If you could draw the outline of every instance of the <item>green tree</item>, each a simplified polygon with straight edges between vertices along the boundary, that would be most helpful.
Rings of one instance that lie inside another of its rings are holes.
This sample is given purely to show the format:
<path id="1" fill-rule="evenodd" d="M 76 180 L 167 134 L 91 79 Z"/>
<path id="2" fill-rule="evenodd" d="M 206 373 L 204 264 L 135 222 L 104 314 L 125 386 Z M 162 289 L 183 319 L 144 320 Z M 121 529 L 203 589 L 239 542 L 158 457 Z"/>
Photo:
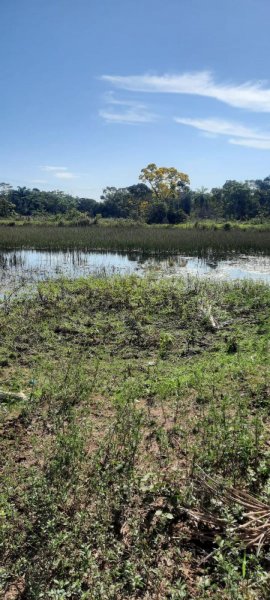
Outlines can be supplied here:
<path id="1" fill-rule="evenodd" d="M 163 223 L 166 219 L 167 215 L 167 207 L 165 203 L 161 202 L 157 202 L 152 204 L 149 210 L 148 219 L 147 219 L 149 224 L 153 223 L 154 224 L 159 224 Z"/>
<path id="2" fill-rule="evenodd" d="M 84 198 L 79 198 L 77 207 L 80 212 L 85 213 L 86 213 L 92 217 L 94 217 L 99 211 L 100 213 L 100 203 L 96 202 L 94 199 Z"/>
<path id="3" fill-rule="evenodd" d="M 116 188 L 111 186 L 104 189 L 101 198 L 104 201 L 101 205 L 101 214 L 106 218 L 128 218 L 129 216 L 130 209 L 129 205 L 130 195 L 126 188 Z"/>
<path id="4" fill-rule="evenodd" d="M 3 182 L 1 183 L 0 184 L 0 217 L 7 217 L 11 216 L 14 212 L 15 208 L 15 206 L 10 200 L 9 195 L 12 188 L 9 184 Z"/>
<path id="5" fill-rule="evenodd" d="M 257 211 L 258 215 L 262 217 L 269 217 L 270 213 L 270 176 L 268 176 L 262 180 L 248 181 L 249 186 L 250 186 L 253 198 L 253 203 L 256 203 Z"/>
<path id="6" fill-rule="evenodd" d="M 223 186 L 224 208 L 225 213 L 225 217 L 231 218 L 239 220 L 243 220 L 250 217 L 255 216 L 256 212 L 252 206 L 252 196 L 250 187 L 247 183 L 243 183 L 232 180 L 228 180 Z"/>
<path id="7" fill-rule="evenodd" d="M 122 188 L 108 187 L 104 189 L 101 198 L 104 202 L 100 207 L 100 211 L 104 217 L 123 218 L 128 218 L 137 219 L 141 217 L 141 204 L 146 201 L 148 202 L 152 192 L 144 184 L 139 184 L 137 185 L 133 185 L 126 188 Z"/>
<path id="8" fill-rule="evenodd" d="M 6 198 L 0 196 L 0 217 L 7 217 L 11 216 L 14 212 L 15 206 Z"/>
<path id="9" fill-rule="evenodd" d="M 200 219 L 211 218 L 213 215 L 212 206 L 211 202 L 212 198 L 211 194 L 207 192 L 207 188 L 203 187 L 195 192 L 193 198 L 193 212 L 195 217 Z"/>

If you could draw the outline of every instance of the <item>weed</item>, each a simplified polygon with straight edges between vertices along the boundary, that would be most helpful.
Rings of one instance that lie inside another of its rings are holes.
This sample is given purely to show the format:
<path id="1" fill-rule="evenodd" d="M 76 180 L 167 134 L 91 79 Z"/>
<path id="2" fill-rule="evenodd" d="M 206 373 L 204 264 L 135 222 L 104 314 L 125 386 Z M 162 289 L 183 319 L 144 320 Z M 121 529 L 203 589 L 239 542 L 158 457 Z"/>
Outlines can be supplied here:
<path id="1" fill-rule="evenodd" d="M 244 522 L 243 510 L 235 503 L 226 505 L 197 483 L 199 466 L 225 489 L 233 485 L 258 497 L 267 507 L 269 502 L 269 320 L 270 290 L 266 285 L 251 283 L 211 283 L 207 281 L 140 278 L 132 276 L 70 281 L 62 279 L 39 284 L 37 293 L 3 302 L 0 307 L 1 389 L 16 394 L 16 402 L 2 402 L 0 406 L 1 448 L 0 546 L 1 550 L 0 588 L 2 596 L 34 600 L 45 598 L 80 600 L 174 599 L 267 600 L 270 592 L 267 547 L 262 546 L 258 557 L 255 545 L 246 545 L 234 535 Z M 189 514 L 210 514 L 216 525 L 199 520 L 195 523 Z M 211 326 L 211 316 L 219 327 Z"/>

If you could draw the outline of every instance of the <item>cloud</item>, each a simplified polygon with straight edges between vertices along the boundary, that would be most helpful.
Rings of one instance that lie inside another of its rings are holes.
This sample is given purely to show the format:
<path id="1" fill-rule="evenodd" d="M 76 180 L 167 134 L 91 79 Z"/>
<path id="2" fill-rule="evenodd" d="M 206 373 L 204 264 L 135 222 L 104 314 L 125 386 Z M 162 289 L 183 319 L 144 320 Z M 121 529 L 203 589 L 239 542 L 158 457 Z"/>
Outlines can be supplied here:
<path id="1" fill-rule="evenodd" d="M 55 166 L 45 165 L 40 168 L 44 171 L 49 172 L 55 177 L 59 179 L 71 179 L 76 178 L 79 176 L 73 173 L 69 171 L 68 172 L 68 168 L 63 166 Z"/>
<path id="2" fill-rule="evenodd" d="M 110 105 L 114 105 L 134 108 L 139 108 L 146 109 L 145 104 L 138 102 L 134 100 L 126 100 L 119 99 L 115 97 L 115 93 L 112 91 L 110 91 L 104 94 L 104 100 L 106 104 Z"/>
<path id="3" fill-rule="evenodd" d="M 76 178 L 79 176 L 67 171 L 60 171 L 58 172 L 54 172 L 54 176 L 58 178 L 59 179 L 71 179 Z"/>
<path id="4" fill-rule="evenodd" d="M 50 172 L 59 171 L 67 171 L 67 167 L 50 166 L 46 165 L 47 166 L 43 166 L 40 168 L 44 171 Z"/>
<path id="5" fill-rule="evenodd" d="M 103 118 L 107 123 L 113 123 L 132 124 L 147 123 L 155 121 L 153 117 L 150 113 L 143 113 L 140 111 L 132 109 L 131 111 L 130 109 L 121 113 L 113 112 L 106 110 L 99 110 L 99 116 Z"/>
<path id="6" fill-rule="evenodd" d="M 266 150 L 270 149 L 270 137 L 268 140 L 252 139 L 243 139 L 237 138 L 239 139 L 230 139 L 229 141 L 231 144 L 249 147 L 259 149 L 266 149 Z"/>
<path id="7" fill-rule="evenodd" d="M 174 119 L 177 123 L 193 127 L 201 131 L 205 135 L 212 137 L 216 137 L 219 135 L 230 136 L 229 143 L 236 145 L 240 145 L 260 149 L 270 149 L 270 132 L 268 133 L 262 132 L 257 129 L 245 126 L 240 123 L 217 119 L 204 119 L 182 118 L 177 118 Z"/>
<path id="8" fill-rule="evenodd" d="M 32 183 L 39 184 L 43 184 L 47 183 L 47 180 L 41 179 L 34 179 L 33 178 Z"/>
<path id="9" fill-rule="evenodd" d="M 165 74 L 160 76 L 156 75 L 146 74 L 137 76 L 131 75 L 127 76 L 109 75 L 104 75 L 100 78 L 118 88 L 130 91 L 142 92 L 184 94 L 196 95 L 213 98 L 234 107 L 247 109 L 252 111 L 263 112 L 270 112 L 270 89 L 265 81 L 248 81 L 242 84 L 228 83 L 220 83 L 216 82 L 211 72 L 207 71 L 201 71 L 197 72 L 177 74 L 173 75 L 169 74 Z"/>
<path id="10" fill-rule="evenodd" d="M 99 111 L 99 116 L 104 119 L 107 123 L 130 124 L 130 125 L 142 123 L 147 123 L 155 121 L 157 116 L 150 112 L 149 112 L 145 104 L 136 101 L 128 100 L 120 100 L 115 98 L 112 91 L 105 95 L 105 101 L 108 107 Z M 114 110 L 113 106 L 122 107 L 123 110 Z"/>
<path id="11" fill-rule="evenodd" d="M 257 130 L 243 125 L 239 123 L 218 119 L 202 119 L 184 118 L 180 118 L 176 117 L 175 120 L 178 123 L 194 127 L 202 131 L 210 134 L 225 135 L 247 138 L 252 138 L 268 140 L 270 139 L 270 132 L 266 134 Z"/>

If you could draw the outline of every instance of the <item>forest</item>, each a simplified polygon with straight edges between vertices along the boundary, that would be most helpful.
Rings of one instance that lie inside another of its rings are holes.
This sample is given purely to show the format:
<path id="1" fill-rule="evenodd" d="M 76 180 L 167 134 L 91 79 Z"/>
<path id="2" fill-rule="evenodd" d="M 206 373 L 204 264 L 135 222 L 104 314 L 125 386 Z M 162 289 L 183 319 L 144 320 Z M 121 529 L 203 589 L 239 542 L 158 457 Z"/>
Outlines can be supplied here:
<path id="1" fill-rule="evenodd" d="M 151 224 L 176 224 L 191 220 L 204 219 L 244 221 L 254 219 L 264 220 L 270 217 L 270 175 L 263 179 L 249 180 L 242 182 L 234 180 L 227 180 L 222 187 L 215 187 L 210 190 L 203 188 L 195 190 L 191 189 L 188 175 L 182 173 L 173 167 L 158 167 L 152 163 L 141 171 L 139 178 L 140 182 L 130 186 L 117 188 L 108 186 L 104 189 L 99 201 L 85 197 L 76 197 L 59 190 L 43 191 L 37 188 L 32 189 L 21 186 L 14 188 L 6 183 L 0 183 L 0 218 L 56 216 L 73 219 L 77 217 L 85 217 L 85 224 L 89 224 L 87 219 L 100 217 L 110 219 L 130 219 Z"/>

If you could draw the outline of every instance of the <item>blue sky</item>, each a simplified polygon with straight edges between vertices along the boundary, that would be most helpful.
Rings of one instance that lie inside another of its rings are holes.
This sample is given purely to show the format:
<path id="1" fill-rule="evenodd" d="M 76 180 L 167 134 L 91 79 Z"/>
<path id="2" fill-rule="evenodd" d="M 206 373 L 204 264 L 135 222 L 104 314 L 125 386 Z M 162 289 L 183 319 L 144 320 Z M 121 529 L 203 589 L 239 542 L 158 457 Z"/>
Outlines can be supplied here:
<path id="1" fill-rule="evenodd" d="M 270 172 L 270 38 L 269 34 L 270 0 L 137 0 L 1 0 L 0 73 L 0 149 L 1 181 L 43 189 L 60 189 L 79 195 L 98 199 L 104 187 L 130 185 L 137 182 L 140 170 L 150 162 L 175 167 L 189 174 L 193 188 L 221 185 L 228 179 L 241 180 L 266 177 Z"/>

